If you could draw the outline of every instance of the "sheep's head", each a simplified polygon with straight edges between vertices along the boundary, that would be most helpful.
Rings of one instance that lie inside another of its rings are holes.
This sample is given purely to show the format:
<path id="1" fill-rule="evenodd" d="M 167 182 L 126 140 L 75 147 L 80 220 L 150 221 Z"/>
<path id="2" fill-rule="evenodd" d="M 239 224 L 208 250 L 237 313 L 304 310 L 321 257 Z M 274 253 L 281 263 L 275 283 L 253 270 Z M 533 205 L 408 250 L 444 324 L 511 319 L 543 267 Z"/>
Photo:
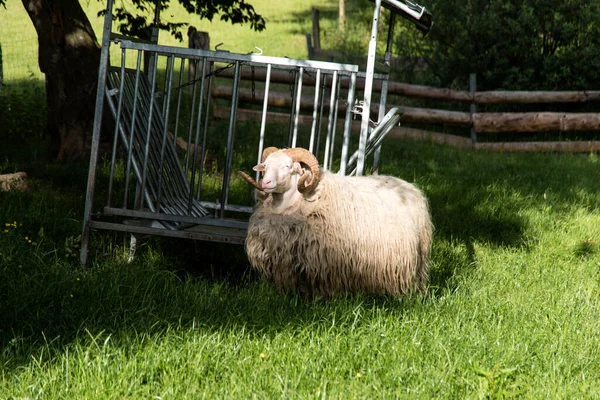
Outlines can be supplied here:
<path id="1" fill-rule="evenodd" d="M 298 148 L 279 150 L 274 147 L 264 149 L 261 163 L 252 168 L 263 173 L 263 179 L 258 183 L 248 175 L 240 171 L 241 176 L 259 190 L 268 193 L 283 193 L 290 189 L 293 184 L 297 183 L 297 190 L 303 194 L 309 193 L 315 189 L 319 181 L 319 168 L 318 161 L 315 156 L 306 149 Z"/>

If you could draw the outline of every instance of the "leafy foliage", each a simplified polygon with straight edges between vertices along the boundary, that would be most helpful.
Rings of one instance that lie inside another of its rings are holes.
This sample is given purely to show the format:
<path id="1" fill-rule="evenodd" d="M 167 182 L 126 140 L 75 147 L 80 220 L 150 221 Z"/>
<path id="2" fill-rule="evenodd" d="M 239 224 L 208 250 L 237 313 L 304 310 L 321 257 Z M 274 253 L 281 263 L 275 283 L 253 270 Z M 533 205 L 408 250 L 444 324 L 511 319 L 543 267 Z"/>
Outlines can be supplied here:
<path id="1" fill-rule="evenodd" d="M 469 73 L 477 73 L 478 90 L 591 90 L 600 88 L 600 71 L 592 66 L 600 64 L 600 3 L 583 0 L 472 0 L 467 2 L 460 0 L 422 0 L 417 1 L 433 13 L 434 24 L 430 33 L 425 37 L 409 23 L 398 17 L 395 27 L 393 55 L 403 60 L 394 72 L 399 80 L 435 86 L 466 88 Z M 366 54 L 373 3 L 356 0 L 348 0 L 348 23 L 343 35 L 328 35 L 335 38 L 333 47 L 344 54 Z M 386 34 L 385 28 L 389 19 L 389 11 L 381 14 L 378 53 L 383 54 Z M 423 61 L 427 61 L 428 69 L 422 69 Z"/>
<path id="2" fill-rule="evenodd" d="M 599 71 L 591 67 L 600 63 L 600 3 L 583 0 L 527 0 L 520 2 L 504 0 L 475 0 L 467 2 L 454 0 L 429 0 L 427 5 L 434 15 L 436 22 L 428 38 L 428 55 L 433 73 L 439 84 L 443 86 L 465 79 L 471 71 L 477 73 L 479 89 L 547 90 L 584 89 L 597 88 L 600 76 Z"/>
<path id="3" fill-rule="evenodd" d="M 253 6 L 243 0 L 215 0 L 211 1 L 193 0 L 177 0 L 188 13 L 199 15 L 201 19 L 213 20 L 216 15 L 220 15 L 220 20 L 229 21 L 233 24 L 250 24 L 251 30 L 260 31 L 265 30 L 265 21 L 263 17 L 256 13 Z M 151 31 L 154 26 L 154 0 L 119 0 L 113 10 L 114 16 L 120 23 L 118 27 L 120 32 L 126 35 L 139 37 L 145 39 L 150 39 Z M 158 25 L 159 29 L 168 31 L 176 38 L 182 42 L 183 38 L 181 29 L 189 24 L 185 22 L 166 21 L 163 16 Z M 169 10 L 170 0 L 161 0 L 160 5 L 160 13 L 164 16 L 163 11 Z M 101 16 L 105 14 L 107 10 L 102 10 L 97 14 Z"/>

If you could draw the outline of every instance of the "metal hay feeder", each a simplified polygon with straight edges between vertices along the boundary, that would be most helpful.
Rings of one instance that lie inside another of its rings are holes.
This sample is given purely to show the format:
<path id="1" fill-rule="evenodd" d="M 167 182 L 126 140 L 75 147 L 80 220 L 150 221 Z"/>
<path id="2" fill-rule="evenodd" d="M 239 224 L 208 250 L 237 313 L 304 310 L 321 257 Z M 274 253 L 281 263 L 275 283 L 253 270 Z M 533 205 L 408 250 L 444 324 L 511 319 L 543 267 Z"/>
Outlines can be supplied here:
<path id="1" fill-rule="evenodd" d="M 112 33 L 113 0 L 108 0 L 104 25 L 84 218 L 80 261 L 86 264 L 91 229 L 131 232 L 134 252 L 136 235 L 156 235 L 241 244 L 245 241 L 248 215 L 252 212 L 252 204 L 234 204 L 230 195 L 234 159 L 240 148 L 235 140 L 239 98 L 244 92 L 240 82 L 251 70 L 253 99 L 255 80 L 261 84 L 262 110 L 255 110 L 260 120 L 260 128 L 242 148 L 252 148 L 259 160 L 269 134 L 266 129 L 274 117 L 269 112 L 277 107 L 268 96 L 287 76 L 291 100 L 286 133 L 280 143 L 267 143 L 281 147 L 305 147 L 317 155 L 323 168 L 334 170 L 341 174 L 364 174 L 366 156 L 374 153 L 374 170 L 378 168 L 381 142 L 390 129 L 399 123 L 402 109 L 394 108 L 386 112 L 388 74 L 375 72 L 375 58 L 380 12 L 382 5 L 392 11 L 384 60 L 386 67 L 390 65 L 394 15 L 398 14 L 414 22 L 419 29 L 426 31 L 432 26 L 431 14 L 424 8 L 407 0 L 375 0 L 366 72 L 360 72 L 357 65 L 264 56 L 260 54 L 238 54 L 220 50 L 210 51 L 157 45 L 158 31 L 155 27 L 150 43 Z M 108 185 L 103 205 L 96 204 L 102 120 L 105 104 L 114 118 L 113 142 L 108 165 Z M 207 184 L 207 145 L 210 141 L 222 150 L 223 160 L 216 189 Z M 226 107 L 211 102 L 210 94 L 216 79 L 223 80 L 225 68 L 229 71 L 230 95 Z M 376 123 L 370 123 L 373 80 L 380 80 L 382 87 Z M 302 114 L 303 93 L 313 86 L 311 112 Z M 226 112 L 226 129 L 214 129 L 216 111 Z M 198 62 L 195 79 L 188 81 L 186 66 L 191 62 Z M 305 134 L 299 131 L 300 119 L 310 119 L 310 132 Z M 363 101 L 356 102 L 358 80 L 364 80 Z M 109 66 L 109 53 L 120 55 L 117 65 Z M 360 114 L 360 126 L 354 133 L 352 119 Z M 337 129 L 338 113 L 344 113 L 343 127 Z M 358 143 L 352 144 L 351 135 L 358 136 Z M 157 7 L 155 22 L 159 20 Z"/>

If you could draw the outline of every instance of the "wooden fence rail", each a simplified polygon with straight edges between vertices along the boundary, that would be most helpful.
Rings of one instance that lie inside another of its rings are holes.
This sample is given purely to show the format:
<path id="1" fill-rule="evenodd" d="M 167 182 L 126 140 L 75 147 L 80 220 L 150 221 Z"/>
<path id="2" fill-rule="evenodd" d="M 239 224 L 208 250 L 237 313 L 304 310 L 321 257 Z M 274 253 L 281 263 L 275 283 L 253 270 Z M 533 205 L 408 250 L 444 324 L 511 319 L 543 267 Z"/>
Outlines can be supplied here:
<path id="1" fill-rule="evenodd" d="M 409 107 L 398 105 L 404 109 L 403 122 L 437 124 L 471 128 L 476 134 L 497 132 L 508 133 L 567 131 L 600 131 L 600 113 L 535 112 L 507 113 L 466 112 L 426 108 Z M 429 99 L 458 101 L 473 104 L 538 104 L 561 103 L 583 103 L 600 101 L 600 91 L 491 91 L 471 92 L 437 88 L 389 81 L 388 94 Z M 410 138 L 420 137 L 439 142 L 462 147 L 470 147 L 495 151 L 568 151 L 579 152 L 600 151 L 600 141 L 480 143 L 468 138 L 412 129 L 410 135 L 401 135 L 397 129 L 395 136 L 404 136 Z M 290 109 L 292 105 L 291 93 L 282 93 L 270 90 L 268 102 L 269 106 Z M 248 103 L 263 104 L 264 92 L 258 89 L 253 90 L 241 88 L 239 94 L 239 101 Z M 262 68 L 252 71 L 244 68 L 241 79 L 264 83 L 266 73 Z M 271 83 L 293 84 L 295 78 L 288 73 L 274 70 L 271 75 Z M 213 98 L 231 99 L 232 91 L 230 86 L 215 86 L 212 91 Z M 300 105 L 301 110 L 312 110 L 314 103 L 314 95 L 301 96 Z M 231 77 L 233 71 L 226 69 L 217 73 L 218 77 Z M 303 85 L 314 86 L 314 80 L 309 74 L 303 81 Z M 374 92 L 381 91 L 381 80 L 374 82 Z M 358 90 L 364 89 L 364 79 L 358 78 L 357 83 Z M 338 115 L 344 115 L 346 105 L 342 101 Z M 377 115 L 379 104 L 371 104 L 372 112 Z M 348 83 L 347 79 L 341 79 L 341 85 L 346 88 Z M 249 112 L 246 117 L 254 119 L 254 113 Z M 388 108 L 398 106 L 388 104 Z M 329 104 L 323 104 L 326 110 Z"/>
<path id="2" fill-rule="evenodd" d="M 600 91 L 485 91 L 473 92 L 417 85 L 389 81 L 388 86 L 388 94 L 393 95 L 450 101 L 455 101 L 478 104 L 497 104 L 518 103 L 522 104 L 541 103 L 579 103 L 600 101 Z M 293 77 L 288 73 L 280 71 L 273 71 L 271 75 L 271 82 L 288 84 L 293 83 Z M 264 82 L 266 77 L 266 71 L 258 68 L 254 73 L 254 79 L 259 82 Z M 225 69 L 215 75 L 222 77 L 233 78 L 233 70 Z M 242 72 L 242 79 L 253 80 L 252 72 L 245 68 Z M 373 92 L 381 92 L 381 80 L 374 80 Z M 359 90 L 364 90 L 364 78 L 358 78 L 356 86 Z M 309 79 L 304 80 L 303 85 L 314 86 L 314 79 L 307 75 Z M 348 79 L 342 79 L 341 85 L 344 89 L 348 87 Z"/>
<path id="3" fill-rule="evenodd" d="M 443 110 L 400 106 L 404 109 L 403 121 L 408 122 L 443 124 L 468 128 L 472 127 L 476 133 L 507 132 L 533 132 L 556 131 L 600 131 L 600 113 L 571 113 L 549 112 L 507 113 L 474 113 Z M 289 93 L 269 92 L 268 105 L 272 107 L 290 108 L 292 104 L 292 99 Z M 239 100 L 248 103 L 263 104 L 264 98 L 264 92 L 260 90 L 243 89 L 239 89 Z M 212 97 L 226 99 L 232 97 L 232 87 L 216 86 L 212 92 Z M 302 96 L 300 100 L 300 109 L 305 110 L 311 110 L 314 104 L 314 96 Z M 377 112 L 379 105 L 375 103 L 371 105 L 373 114 Z M 346 104 L 340 104 L 340 112 L 342 116 L 346 108 Z M 327 109 L 328 105 L 323 105 Z"/>

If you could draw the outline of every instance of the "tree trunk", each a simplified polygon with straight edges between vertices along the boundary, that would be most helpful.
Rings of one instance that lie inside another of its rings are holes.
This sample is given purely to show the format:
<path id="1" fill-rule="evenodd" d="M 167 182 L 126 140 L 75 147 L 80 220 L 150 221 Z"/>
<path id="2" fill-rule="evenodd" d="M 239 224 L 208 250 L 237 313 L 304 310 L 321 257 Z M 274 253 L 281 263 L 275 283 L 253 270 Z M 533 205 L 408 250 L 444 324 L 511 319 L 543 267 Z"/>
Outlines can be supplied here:
<path id="1" fill-rule="evenodd" d="M 90 23 L 82 8 L 77 0 L 21 0 L 38 34 L 39 52 L 39 65 L 46 78 L 46 95 L 48 112 L 47 123 L 47 133 L 49 137 L 51 156 L 61 162 L 80 160 L 88 157 L 94 114 L 95 94 L 97 83 L 97 72 L 100 56 L 100 47 Z"/>

